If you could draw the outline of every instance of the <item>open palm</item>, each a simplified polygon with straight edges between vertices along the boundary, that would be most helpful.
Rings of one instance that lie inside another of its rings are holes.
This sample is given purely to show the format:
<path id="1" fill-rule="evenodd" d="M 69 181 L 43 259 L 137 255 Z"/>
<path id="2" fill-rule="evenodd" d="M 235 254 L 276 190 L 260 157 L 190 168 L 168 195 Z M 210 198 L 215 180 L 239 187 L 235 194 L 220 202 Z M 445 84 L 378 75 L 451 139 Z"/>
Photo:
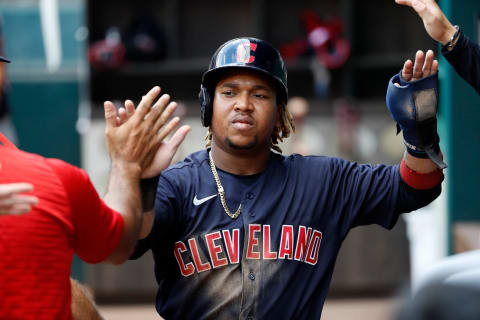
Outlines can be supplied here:
<path id="1" fill-rule="evenodd" d="M 169 141 L 165 142 L 166 141 L 162 142 L 156 153 L 152 162 L 142 173 L 142 178 L 148 178 L 153 177 L 158 175 L 169 166 L 179 146 L 182 142 L 189 131 L 191 127 L 184 125 L 177 130 Z"/>
<path id="2" fill-rule="evenodd" d="M 185 124 L 175 132 L 169 141 L 163 141 L 158 148 L 150 165 L 143 170 L 141 178 L 150 178 L 158 175 L 169 166 L 178 148 L 185 138 L 191 128 Z M 117 124 L 120 125 L 126 122 L 135 112 L 135 104 L 130 100 L 125 100 L 125 107 L 118 109 Z M 166 127 L 173 127 L 177 126 L 180 120 L 178 117 L 174 117 Z M 176 102 L 171 102 L 168 107 L 173 111 L 176 107 Z"/>

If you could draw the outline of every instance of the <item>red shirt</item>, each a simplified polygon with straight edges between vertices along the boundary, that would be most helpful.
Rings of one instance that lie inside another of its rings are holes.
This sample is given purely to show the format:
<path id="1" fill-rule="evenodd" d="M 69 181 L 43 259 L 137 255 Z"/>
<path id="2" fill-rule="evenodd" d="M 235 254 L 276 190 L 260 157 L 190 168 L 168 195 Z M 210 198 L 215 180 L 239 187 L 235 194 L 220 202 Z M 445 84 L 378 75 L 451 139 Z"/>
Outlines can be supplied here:
<path id="1" fill-rule="evenodd" d="M 34 185 L 33 194 L 40 200 L 30 213 L 17 216 L 0 216 L 0 319 L 71 319 L 71 291 L 69 279 L 73 254 L 77 254 L 82 260 L 91 263 L 101 262 L 111 254 L 118 244 L 123 232 L 124 224 L 122 216 L 105 205 L 96 192 L 86 173 L 82 170 L 57 159 L 49 159 L 17 149 L 0 133 L 0 183 L 28 182 Z"/>

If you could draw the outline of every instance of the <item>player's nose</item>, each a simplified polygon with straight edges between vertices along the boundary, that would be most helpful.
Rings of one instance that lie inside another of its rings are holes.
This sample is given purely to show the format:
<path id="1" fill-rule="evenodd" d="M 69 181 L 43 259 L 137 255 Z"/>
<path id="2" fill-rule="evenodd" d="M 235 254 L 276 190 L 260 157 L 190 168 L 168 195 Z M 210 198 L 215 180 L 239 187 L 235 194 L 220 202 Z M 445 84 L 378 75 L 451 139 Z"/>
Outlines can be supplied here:
<path id="1" fill-rule="evenodd" d="M 253 106 L 252 102 L 250 98 L 250 94 L 247 92 L 242 91 L 238 96 L 238 97 L 235 102 L 235 106 L 234 107 L 235 111 L 241 111 L 245 112 L 253 110 Z"/>

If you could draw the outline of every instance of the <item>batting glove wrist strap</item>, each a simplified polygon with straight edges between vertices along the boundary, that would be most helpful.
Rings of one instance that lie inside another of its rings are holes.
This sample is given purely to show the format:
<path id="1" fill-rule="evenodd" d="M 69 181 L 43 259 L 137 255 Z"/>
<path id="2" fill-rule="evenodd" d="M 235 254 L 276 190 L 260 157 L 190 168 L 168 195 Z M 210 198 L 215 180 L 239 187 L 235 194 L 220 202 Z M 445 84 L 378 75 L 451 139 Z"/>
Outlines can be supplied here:
<path id="1" fill-rule="evenodd" d="M 140 180 L 140 186 L 142 205 L 143 212 L 147 212 L 152 210 L 154 208 L 155 196 L 158 184 L 159 178 L 160 176 L 149 178 Z"/>
<path id="2" fill-rule="evenodd" d="M 403 131 L 404 142 L 408 153 L 419 158 L 430 158 L 439 168 L 444 169 L 446 165 L 441 158 L 439 144 L 439 137 L 437 133 L 437 118 L 436 118 L 438 98 L 438 73 L 419 80 L 408 82 L 402 79 L 401 72 L 391 78 L 388 85 L 386 100 L 388 108 L 393 119 L 397 124 L 397 134 L 401 131 Z M 395 86 L 396 82 L 400 86 Z"/>

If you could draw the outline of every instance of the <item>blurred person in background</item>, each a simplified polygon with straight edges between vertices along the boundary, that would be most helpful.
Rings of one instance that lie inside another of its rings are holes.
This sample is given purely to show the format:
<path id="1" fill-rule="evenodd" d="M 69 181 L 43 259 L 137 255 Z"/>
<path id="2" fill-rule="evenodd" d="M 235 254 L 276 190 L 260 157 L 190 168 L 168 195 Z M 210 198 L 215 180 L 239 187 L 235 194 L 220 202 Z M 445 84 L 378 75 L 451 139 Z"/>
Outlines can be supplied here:
<path id="1" fill-rule="evenodd" d="M 307 155 L 312 154 L 307 141 L 305 123 L 305 119 L 309 112 L 309 104 L 306 98 L 301 97 L 297 96 L 289 98 L 287 105 L 287 109 L 288 109 L 293 119 L 295 126 L 295 134 L 291 137 L 282 141 L 281 145 L 282 153 L 287 155 L 297 153 L 295 154 Z"/>
<path id="2" fill-rule="evenodd" d="M 472 287 L 449 283 L 432 283 L 423 287 L 411 297 L 407 298 L 401 305 L 393 320 L 476 320 L 480 319 L 480 286 Z"/>
<path id="3" fill-rule="evenodd" d="M 480 46 L 472 41 L 464 35 L 459 26 L 453 25 L 446 17 L 439 7 L 435 0 L 394 0 L 398 4 L 405 5 L 413 8 L 421 18 L 424 24 L 425 29 L 432 39 L 438 42 L 442 45 L 441 53 L 452 66 L 460 76 L 464 79 L 480 94 Z"/>

